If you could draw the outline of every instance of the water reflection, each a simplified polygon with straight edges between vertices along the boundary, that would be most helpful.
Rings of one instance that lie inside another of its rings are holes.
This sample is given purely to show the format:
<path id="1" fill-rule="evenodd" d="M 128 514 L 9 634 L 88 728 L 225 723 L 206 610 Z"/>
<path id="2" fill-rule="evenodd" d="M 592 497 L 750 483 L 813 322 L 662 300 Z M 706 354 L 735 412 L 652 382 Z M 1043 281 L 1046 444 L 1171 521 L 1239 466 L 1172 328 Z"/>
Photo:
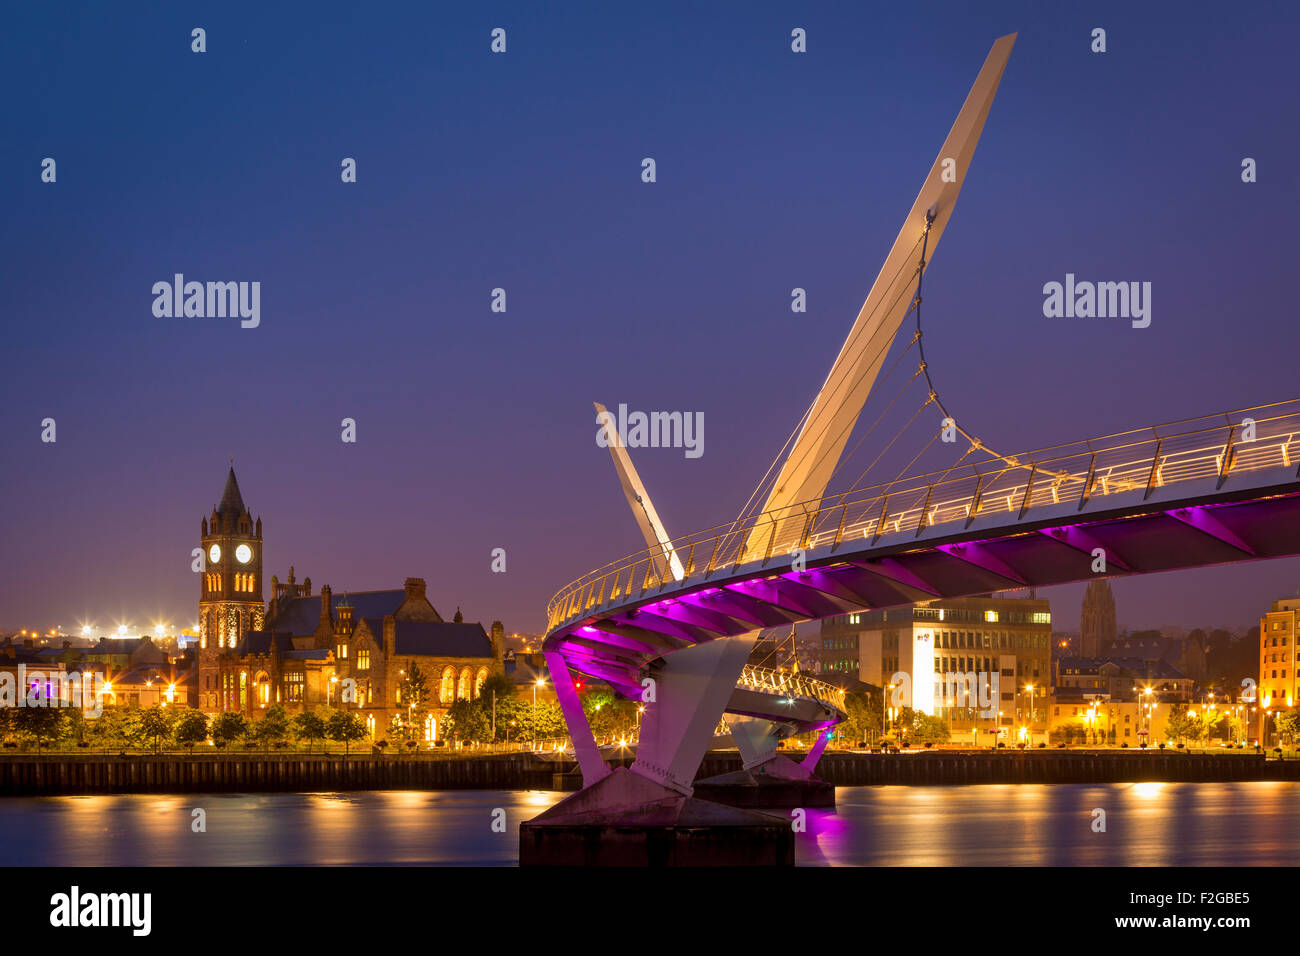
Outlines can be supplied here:
<path id="1" fill-rule="evenodd" d="M 839 788 L 837 810 L 808 810 L 806 832 L 796 836 L 797 862 L 804 866 L 1124 865 L 1128 866 L 1291 865 L 1300 850 L 1300 782 L 1250 782 L 1211 784 L 1155 783 L 1059 786 L 875 787 Z M 0 863 L 7 865 L 252 865 L 515 865 L 518 853 L 517 826 L 560 800 L 565 794 L 546 791 L 383 791 L 357 793 L 86 796 L 0 800 Z M 493 810 L 505 812 L 506 832 L 492 831 Z M 192 830 L 196 808 L 205 811 L 206 833 Z M 1095 810 L 1105 811 L 1105 832 L 1094 832 Z"/>
<path id="2" fill-rule="evenodd" d="M 1238 783 L 1154 783 L 1090 785 L 991 785 L 987 786 L 838 788 L 836 812 L 810 813 L 808 832 L 797 839 L 797 860 L 800 865 L 919 866 L 1150 866 L 1293 865 L 1300 848 L 1300 784 L 1292 782 L 1246 782 Z M 1104 820 L 1105 832 L 1094 829 L 1094 821 Z"/>

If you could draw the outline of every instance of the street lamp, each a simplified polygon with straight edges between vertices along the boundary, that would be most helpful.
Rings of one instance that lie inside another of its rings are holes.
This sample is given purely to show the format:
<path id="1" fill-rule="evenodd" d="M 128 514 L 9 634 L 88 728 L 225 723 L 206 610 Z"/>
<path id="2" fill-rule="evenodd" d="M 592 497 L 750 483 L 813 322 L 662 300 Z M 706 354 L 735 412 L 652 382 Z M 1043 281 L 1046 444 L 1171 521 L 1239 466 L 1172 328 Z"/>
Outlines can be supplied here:
<path id="1" fill-rule="evenodd" d="M 1032 734 L 1033 732 L 1032 727 L 1034 722 L 1033 695 L 1035 690 L 1034 685 L 1030 684 L 1025 687 L 1029 695 L 1029 715 L 1025 726 L 1029 727 L 1029 744 L 1032 748 L 1033 740 Z"/>
<path id="2" fill-rule="evenodd" d="M 536 697 L 538 688 L 545 685 L 545 680 L 539 677 L 533 684 L 532 693 L 533 693 L 532 710 L 532 732 L 534 745 L 536 743 L 537 737 L 537 717 L 536 713 L 537 703 Z"/>

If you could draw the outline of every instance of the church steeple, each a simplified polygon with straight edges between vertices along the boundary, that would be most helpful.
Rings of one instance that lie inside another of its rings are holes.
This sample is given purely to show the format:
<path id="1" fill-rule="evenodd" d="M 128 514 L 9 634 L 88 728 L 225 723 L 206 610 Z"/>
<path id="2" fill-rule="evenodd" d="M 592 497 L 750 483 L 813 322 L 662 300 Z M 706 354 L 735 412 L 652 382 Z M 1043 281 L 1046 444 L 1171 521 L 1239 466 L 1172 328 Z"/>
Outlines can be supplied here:
<path id="1" fill-rule="evenodd" d="M 232 523 L 247 511 L 246 510 L 232 465 L 229 470 L 224 490 L 217 510 L 223 519 Z"/>
<path id="2" fill-rule="evenodd" d="M 250 630 L 261 630 L 266 616 L 262 599 L 262 531 L 260 518 L 255 522 L 244 502 L 232 465 L 228 472 L 220 502 L 213 510 L 209 520 L 201 523 L 201 549 L 202 557 L 199 608 L 200 647 L 199 651 L 201 676 L 205 681 L 200 699 L 206 709 L 224 709 L 230 698 L 218 702 L 213 670 L 220 655 L 233 650 Z M 228 694 L 230 687 L 219 689 Z"/>

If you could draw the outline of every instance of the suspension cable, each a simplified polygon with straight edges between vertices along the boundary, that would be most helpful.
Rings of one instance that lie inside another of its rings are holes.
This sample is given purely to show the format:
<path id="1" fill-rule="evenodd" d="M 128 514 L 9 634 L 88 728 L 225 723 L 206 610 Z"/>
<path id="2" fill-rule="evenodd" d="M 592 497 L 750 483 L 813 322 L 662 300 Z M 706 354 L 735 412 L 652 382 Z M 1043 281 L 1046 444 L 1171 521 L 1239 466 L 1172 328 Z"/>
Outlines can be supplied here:
<path id="1" fill-rule="evenodd" d="M 977 437 L 966 431 L 949 412 L 939 396 L 931 378 L 924 356 L 924 348 L 921 324 L 922 284 L 927 261 L 928 237 L 933 223 L 936 217 L 936 210 L 932 207 L 926 214 L 926 222 L 922 239 L 922 253 L 918 268 L 917 287 L 913 307 L 916 314 L 916 334 L 918 338 L 918 350 L 931 400 L 938 406 L 944 417 L 970 444 L 970 451 L 981 450 L 986 452 L 993 458 L 999 459 L 1013 468 L 1033 467 L 1022 462 L 1014 456 L 1004 455 L 987 446 Z M 1068 476 L 1067 472 L 1047 472 L 1059 478 Z"/>
<path id="2" fill-rule="evenodd" d="M 842 455 L 828 479 L 828 484 L 840 471 L 846 461 L 852 458 L 862 444 L 866 440 L 921 373 L 922 368 L 918 367 L 911 377 L 903 384 L 898 392 L 888 405 L 858 440 L 852 449 L 847 454 Z M 914 335 L 904 352 L 900 354 L 884 377 L 876 384 L 876 388 L 883 386 L 906 353 L 919 339 L 919 335 Z"/>

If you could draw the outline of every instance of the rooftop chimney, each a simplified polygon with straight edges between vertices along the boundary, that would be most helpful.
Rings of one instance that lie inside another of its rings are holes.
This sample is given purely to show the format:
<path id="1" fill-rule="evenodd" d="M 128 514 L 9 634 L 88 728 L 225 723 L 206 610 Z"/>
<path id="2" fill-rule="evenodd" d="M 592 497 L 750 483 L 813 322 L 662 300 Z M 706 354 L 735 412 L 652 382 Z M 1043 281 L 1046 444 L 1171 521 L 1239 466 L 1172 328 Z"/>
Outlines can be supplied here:
<path id="1" fill-rule="evenodd" d="M 426 583 L 423 578 L 407 578 L 404 585 L 407 601 L 413 598 L 426 599 Z"/>

